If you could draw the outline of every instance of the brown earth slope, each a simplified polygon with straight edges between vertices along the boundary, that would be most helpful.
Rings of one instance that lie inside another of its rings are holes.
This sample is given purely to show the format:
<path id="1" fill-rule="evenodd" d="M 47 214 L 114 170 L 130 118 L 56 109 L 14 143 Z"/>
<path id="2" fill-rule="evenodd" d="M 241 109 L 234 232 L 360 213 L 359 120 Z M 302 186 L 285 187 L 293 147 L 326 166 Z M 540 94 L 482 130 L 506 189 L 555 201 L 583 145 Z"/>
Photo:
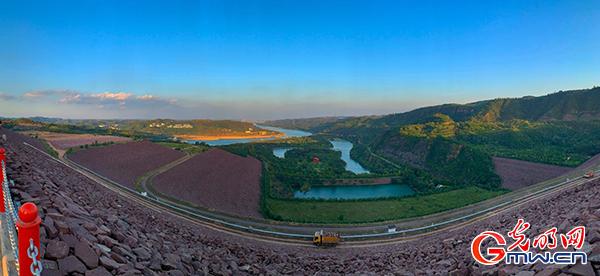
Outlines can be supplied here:
<path id="1" fill-rule="evenodd" d="M 130 188 L 135 188 L 135 183 L 137 179 L 146 173 L 178 159 L 184 156 L 184 153 L 147 141 L 138 141 L 122 144 L 120 144 L 77 151 L 68 156 L 69 159 L 101 175 Z"/>
<path id="2" fill-rule="evenodd" d="M 530 162 L 519 160 L 497 157 L 493 157 L 493 161 L 496 173 L 502 178 L 502 187 L 511 190 L 515 190 L 548 180 L 559 176 L 573 169 L 572 168 L 538 163 Z"/>
<path id="3" fill-rule="evenodd" d="M 84 145 L 88 145 L 96 143 L 106 143 L 111 142 L 118 143 L 122 143 L 131 141 L 131 138 L 116 136 L 103 135 L 85 134 L 78 134 L 62 133 L 39 131 L 26 131 L 25 134 L 30 135 L 36 136 L 49 142 L 56 148 L 61 150 L 65 150 L 74 147 L 78 147 Z"/>
<path id="4" fill-rule="evenodd" d="M 243 157 L 218 149 L 212 149 L 206 152 L 199 154 L 179 165 L 155 177 L 151 184 L 159 192 L 178 199 L 189 202 L 195 205 L 210 208 L 232 214 L 243 216 L 260 217 L 259 209 L 261 165 L 260 161 L 251 157 Z"/>

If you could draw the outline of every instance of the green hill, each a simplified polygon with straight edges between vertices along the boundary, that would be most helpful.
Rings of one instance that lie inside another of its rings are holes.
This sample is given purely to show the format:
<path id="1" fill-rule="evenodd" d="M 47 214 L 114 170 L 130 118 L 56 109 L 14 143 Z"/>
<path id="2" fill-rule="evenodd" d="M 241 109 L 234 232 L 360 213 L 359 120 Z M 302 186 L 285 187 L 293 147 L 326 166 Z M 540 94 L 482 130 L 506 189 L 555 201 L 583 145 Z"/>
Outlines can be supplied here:
<path id="1" fill-rule="evenodd" d="M 68 119 L 37 117 L 32 118 L 10 119 L 5 119 L 5 121 L 18 129 L 33 129 L 57 132 L 74 133 L 92 133 L 99 134 L 120 135 L 138 138 L 167 139 L 180 136 L 233 136 L 240 137 L 265 136 L 278 135 L 278 132 L 271 131 L 258 128 L 252 122 L 246 122 L 230 120 L 208 120 L 204 119 L 186 120 L 159 119 L 149 120 L 120 120 L 116 119 L 110 120 L 86 119 Z"/>
<path id="2" fill-rule="evenodd" d="M 482 101 L 466 104 L 449 104 L 420 108 L 412 111 L 382 116 L 372 116 L 354 117 L 322 122 L 318 124 L 313 120 L 309 131 L 343 137 L 352 141 L 356 144 L 351 156 L 372 172 L 383 173 L 399 170 L 407 177 L 407 182 L 418 182 L 425 191 L 440 183 L 451 185 L 475 185 L 489 188 L 498 186 L 500 181 L 494 170 L 491 156 L 498 156 L 565 166 L 577 166 L 600 151 L 600 86 L 590 89 L 563 91 L 538 97 L 507 98 Z M 389 163 L 381 160 L 389 161 L 403 168 L 390 167 Z M 285 122 L 280 122 L 282 127 L 286 127 Z"/>

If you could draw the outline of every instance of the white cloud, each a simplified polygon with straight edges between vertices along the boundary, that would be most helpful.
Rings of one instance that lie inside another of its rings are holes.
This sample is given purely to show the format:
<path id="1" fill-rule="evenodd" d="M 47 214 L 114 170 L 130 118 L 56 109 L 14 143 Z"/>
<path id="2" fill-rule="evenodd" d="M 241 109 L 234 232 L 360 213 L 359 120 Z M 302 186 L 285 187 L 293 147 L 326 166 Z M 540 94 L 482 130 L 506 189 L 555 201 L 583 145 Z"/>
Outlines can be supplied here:
<path id="1" fill-rule="evenodd" d="M 146 94 L 144 95 L 135 97 L 138 99 L 141 100 L 152 100 L 157 98 L 157 97 L 153 95 Z"/>
<path id="2" fill-rule="evenodd" d="M 155 108 L 163 106 L 176 106 L 177 99 L 163 98 L 150 94 L 136 95 L 132 93 L 119 92 L 86 93 L 69 90 L 40 90 L 38 91 L 30 91 L 23 94 L 20 99 L 24 101 L 46 102 L 63 104 L 68 105 L 78 105 L 83 106 L 88 105 L 92 105 L 99 109 L 115 109 L 122 110 L 128 108 L 140 109 L 149 108 Z M 5 98 L 0 95 L 0 99 Z"/>
<path id="3" fill-rule="evenodd" d="M 90 97 L 95 98 L 97 98 L 101 100 L 107 100 L 124 101 L 128 100 L 132 95 L 131 93 L 115 92 L 117 93 L 107 92 L 103 92 L 105 93 L 94 94 L 90 95 Z"/>
<path id="4" fill-rule="evenodd" d="M 81 94 L 70 94 L 66 95 L 59 100 L 60 103 L 72 103 L 79 102 L 81 99 Z"/>

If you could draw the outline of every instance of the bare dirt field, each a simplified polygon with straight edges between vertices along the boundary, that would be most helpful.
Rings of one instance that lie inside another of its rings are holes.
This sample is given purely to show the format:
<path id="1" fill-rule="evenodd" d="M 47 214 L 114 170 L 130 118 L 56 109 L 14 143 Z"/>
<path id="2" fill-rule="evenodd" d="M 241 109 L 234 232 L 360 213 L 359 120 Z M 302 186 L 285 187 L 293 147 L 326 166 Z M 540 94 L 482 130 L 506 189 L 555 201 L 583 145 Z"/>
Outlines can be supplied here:
<path id="1" fill-rule="evenodd" d="M 153 187 L 160 193 L 200 206 L 242 216 L 261 217 L 259 211 L 261 164 L 259 160 L 249 157 L 243 157 L 218 149 L 212 149 L 194 157 L 162 174 L 156 176 L 152 182 Z"/>
<path id="2" fill-rule="evenodd" d="M 104 135 L 82 134 L 75 134 L 61 133 L 38 131 L 26 131 L 25 134 L 32 136 L 32 135 L 47 141 L 54 147 L 60 150 L 64 150 L 75 147 L 97 143 L 108 143 L 106 142 L 122 143 L 131 141 L 131 139 L 126 137 L 112 136 Z"/>
<path id="3" fill-rule="evenodd" d="M 131 188 L 135 188 L 135 183 L 137 179 L 146 173 L 176 160 L 184 156 L 183 152 L 174 150 L 170 148 L 147 141 L 139 141 L 113 145 L 104 147 L 100 147 L 77 151 L 69 155 L 68 158 L 73 161 L 84 166 L 89 169 L 118 183 Z"/>
<path id="4" fill-rule="evenodd" d="M 502 187 L 512 190 L 516 190 L 531 185 L 550 179 L 557 177 L 573 169 L 571 168 L 524 161 L 497 157 L 493 157 L 493 160 L 496 173 L 502 178 Z"/>

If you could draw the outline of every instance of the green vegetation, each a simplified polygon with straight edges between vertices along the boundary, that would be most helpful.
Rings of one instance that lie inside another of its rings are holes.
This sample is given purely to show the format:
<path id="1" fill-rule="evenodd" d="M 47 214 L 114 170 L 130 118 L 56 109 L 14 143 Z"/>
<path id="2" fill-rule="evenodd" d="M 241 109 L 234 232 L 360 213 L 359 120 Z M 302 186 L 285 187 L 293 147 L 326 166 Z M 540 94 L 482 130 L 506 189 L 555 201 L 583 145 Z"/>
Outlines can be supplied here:
<path id="1" fill-rule="evenodd" d="M 94 148 L 99 147 L 103 147 L 115 144 L 115 142 L 113 141 L 106 142 L 100 143 L 96 141 L 94 143 L 90 144 L 81 145 L 78 147 L 72 147 L 67 149 L 66 154 L 71 154 L 77 151 L 84 149 Z"/>
<path id="2" fill-rule="evenodd" d="M 374 222 L 401 219 L 422 216 L 461 207 L 501 195 L 506 192 L 502 190 L 492 191 L 476 187 L 469 187 L 451 191 L 427 195 L 393 199 L 364 200 L 360 201 L 328 201 L 277 199 L 270 198 L 266 199 L 265 206 L 266 212 L 270 217 L 278 220 L 311 223 L 355 223 Z"/>
<path id="3" fill-rule="evenodd" d="M 389 174 L 396 172 L 413 182 L 418 174 L 415 189 L 426 192 L 439 183 L 456 187 L 473 185 L 494 189 L 499 185 L 499 178 L 494 174 L 491 156 L 497 156 L 564 166 L 576 166 L 600 152 L 600 88 L 560 92 L 540 97 L 527 97 L 511 99 L 498 99 L 462 105 L 450 104 L 423 108 L 404 113 L 380 116 L 346 118 L 317 125 L 308 130 L 344 137 L 356 144 L 351 156 L 372 172 Z"/>
<path id="4" fill-rule="evenodd" d="M 272 218 L 300 222 L 339 222 L 343 223 L 388 220 L 423 215 L 457 207 L 492 197 L 505 192 L 499 188 L 500 178 L 495 174 L 491 156 L 497 156 L 565 166 L 577 166 L 594 155 L 600 153 L 600 87 L 589 89 L 555 93 L 541 97 L 526 97 L 514 99 L 499 99 L 462 105 L 451 104 L 422 108 L 409 112 L 389 115 L 343 118 L 321 118 L 275 121 L 268 124 L 284 127 L 300 128 L 316 133 L 346 138 L 355 144 L 350 156 L 369 170 L 379 175 L 393 176 L 394 183 L 408 184 L 419 193 L 414 197 L 409 198 L 356 201 L 291 200 L 272 190 L 280 185 L 280 177 L 266 178 L 274 181 L 264 183 L 270 192 L 265 198 L 263 213 Z"/>
<path id="5" fill-rule="evenodd" d="M 210 148 L 207 144 L 203 143 L 199 143 L 191 144 L 179 142 L 157 142 L 158 144 L 177 150 L 185 152 L 187 154 L 192 155 L 200 153 L 206 151 Z"/>
<path id="6" fill-rule="evenodd" d="M 268 121 L 264 123 L 266 125 L 284 128 L 290 129 L 309 130 L 315 131 L 314 130 L 319 127 L 330 123 L 334 123 L 344 118 L 345 117 L 317 117 L 313 118 L 293 119 L 287 119 Z"/>
<path id="7" fill-rule="evenodd" d="M 54 150 L 54 148 L 48 144 L 49 143 L 45 141 L 40 139 L 39 141 L 43 144 L 44 148 L 45 151 L 52 156 L 56 158 L 60 157 L 59 156 L 58 152 Z"/>
<path id="8" fill-rule="evenodd" d="M 461 134 L 458 139 L 490 155 L 558 165 L 574 167 L 582 163 L 594 155 L 600 152 L 600 121 L 585 121 L 563 122 L 541 122 L 529 123 L 520 127 L 508 126 L 491 130 L 474 133 Z"/>
<path id="9" fill-rule="evenodd" d="M 341 159 L 341 153 L 337 151 L 332 150 L 332 146 L 325 136 L 314 136 L 312 138 L 304 137 L 274 141 L 255 143 L 226 145 L 221 148 L 236 154 L 244 156 L 252 156 L 262 161 L 266 170 L 264 174 L 268 187 L 269 195 L 278 198 L 292 198 L 294 190 L 308 189 L 312 186 L 318 185 L 322 185 L 325 180 L 341 178 L 353 178 L 360 177 L 345 170 L 345 164 Z M 293 148 L 286 152 L 286 158 L 278 158 L 273 155 L 273 148 L 288 147 Z M 318 158 L 319 162 L 313 162 L 314 157 Z M 375 177 L 378 175 L 373 175 L 370 177 Z"/>

